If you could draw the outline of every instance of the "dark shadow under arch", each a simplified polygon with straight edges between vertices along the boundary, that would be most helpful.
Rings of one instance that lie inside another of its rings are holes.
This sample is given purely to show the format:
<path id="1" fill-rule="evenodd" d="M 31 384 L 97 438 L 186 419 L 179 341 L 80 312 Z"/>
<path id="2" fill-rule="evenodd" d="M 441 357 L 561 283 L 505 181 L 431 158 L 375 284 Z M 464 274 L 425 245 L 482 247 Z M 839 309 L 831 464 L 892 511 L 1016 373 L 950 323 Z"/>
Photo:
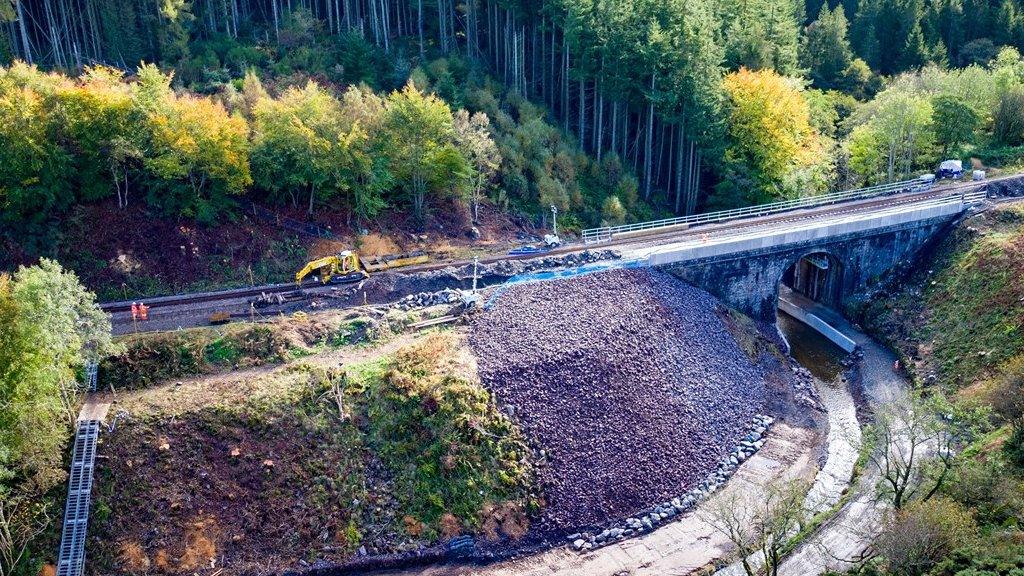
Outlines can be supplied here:
<path id="1" fill-rule="evenodd" d="M 843 265 L 835 256 L 825 251 L 812 251 L 800 257 L 788 267 L 781 278 L 780 283 L 801 294 L 815 301 L 838 309 L 841 303 L 841 290 L 843 278 Z"/>

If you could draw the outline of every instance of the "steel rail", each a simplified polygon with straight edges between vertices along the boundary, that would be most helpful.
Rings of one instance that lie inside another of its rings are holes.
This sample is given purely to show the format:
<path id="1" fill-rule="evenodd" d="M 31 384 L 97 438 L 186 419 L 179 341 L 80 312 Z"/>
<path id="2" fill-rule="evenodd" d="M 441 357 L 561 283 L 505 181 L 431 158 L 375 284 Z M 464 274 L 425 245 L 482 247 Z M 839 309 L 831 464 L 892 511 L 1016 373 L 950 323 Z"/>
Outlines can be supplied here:
<path id="1" fill-rule="evenodd" d="M 264 293 L 284 293 L 307 288 L 318 288 L 327 286 L 313 280 L 309 280 L 300 286 L 293 283 L 282 283 L 209 292 L 135 299 L 144 302 L 151 308 L 158 308 L 254 297 Z M 498 255 L 479 259 L 480 264 L 489 264 L 507 260 L 524 260 L 568 253 L 588 248 L 586 244 L 582 245 L 572 244 L 542 253 L 516 256 Z M 401 274 L 424 272 L 459 266 L 470 265 L 471 261 L 437 263 L 406 267 L 394 272 Z M 938 199 L 962 195 L 960 188 L 972 186 L 984 186 L 987 182 L 973 182 L 946 189 L 932 190 Z M 108 313 L 125 312 L 131 309 L 132 301 L 126 300 L 99 304 L 101 309 Z M 891 195 L 892 199 L 902 204 L 915 203 L 917 197 L 927 197 L 928 191 L 915 191 L 915 194 Z M 664 226 L 643 231 L 651 236 L 641 238 L 650 241 L 659 236 L 683 232 L 678 230 L 667 230 Z M 779 221 L 773 218 L 769 221 L 729 224 L 725 225 L 747 228 L 769 225 Z M 611 247 L 641 240 L 640 238 L 621 238 L 606 242 L 600 247 Z M 815 208 L 842 203 L 842 200 L 808 207 Z M 728 219 L 720 220 L 707 219 L 701 224 L 713 224 L 723 222 Z M 849 197 L 846 202 L 857 200 L 869 200 L 874 197 L 862 198 Z M 858 209 L 871 206 L 858 205 L 853 208 Z M 984 197 L 986 192 L 974 192 Z M 801 218 L 814 217 L 813 213 Z M 774 215 L 763 214 L 761 217 Z"/>

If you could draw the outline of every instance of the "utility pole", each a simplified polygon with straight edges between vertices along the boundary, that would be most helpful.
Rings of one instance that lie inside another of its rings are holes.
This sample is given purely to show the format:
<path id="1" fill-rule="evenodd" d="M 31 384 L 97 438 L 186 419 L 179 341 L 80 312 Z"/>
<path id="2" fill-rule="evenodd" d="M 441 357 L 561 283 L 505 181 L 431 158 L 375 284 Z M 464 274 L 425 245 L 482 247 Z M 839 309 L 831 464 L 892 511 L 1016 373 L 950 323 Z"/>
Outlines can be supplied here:
<path id="1" fill-rule="evenodd" d="M 478 269 L 478 265 L 479 257 L 475 255 L 474 259 L 473 278 L 472 291 L 475 295 L 477 292 L 477 285 Z"/>
<path id="2" fill-rule="evenodd" d="M 552 213 L 553 219 L 553 233 L 556 237 L 558 235 L 557 222 L 557 215 L 558 211 L 556 206 L 552 204 L 550 207 Z"/>

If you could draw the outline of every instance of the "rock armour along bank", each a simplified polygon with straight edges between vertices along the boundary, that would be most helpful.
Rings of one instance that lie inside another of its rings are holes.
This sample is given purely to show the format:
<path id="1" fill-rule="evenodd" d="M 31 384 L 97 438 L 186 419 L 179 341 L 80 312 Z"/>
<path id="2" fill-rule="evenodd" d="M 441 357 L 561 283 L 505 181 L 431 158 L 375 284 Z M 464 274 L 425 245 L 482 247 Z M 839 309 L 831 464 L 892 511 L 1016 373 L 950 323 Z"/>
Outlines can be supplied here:
<path id="1" fill-rule="evenodd" d="M 480 375 L 503 409 L 513 414 L 542 456 L 541 475 L 546 504 L 539 529 L 564 535 L 626 517 L 684 493 L 705 479 L 739 442 L 755 414 L 764 413 L 769 392 L 765 368 L 751 360 L 737 344 L 722 317 L 721 305 L 709 294 L 653 269 L 605 271 L 569 279 L 510 287 L 473 326 L 469 341 L 478 359 Z"/>

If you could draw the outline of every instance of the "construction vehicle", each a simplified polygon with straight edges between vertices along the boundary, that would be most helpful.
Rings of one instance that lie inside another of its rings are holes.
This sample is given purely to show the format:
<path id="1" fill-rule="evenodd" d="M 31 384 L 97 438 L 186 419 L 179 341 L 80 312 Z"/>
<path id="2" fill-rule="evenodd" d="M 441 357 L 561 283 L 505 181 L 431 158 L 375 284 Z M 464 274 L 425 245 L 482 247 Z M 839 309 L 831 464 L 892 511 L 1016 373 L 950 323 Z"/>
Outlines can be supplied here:
<path id="1" fill-rule="evenodd" d="M 321 284 L 355 282 L 369 277 L 369 273 L 428 262 L 430 257 L 424 252 L 420 251 L 408 253 L 375 257 L 362 260 L 356 252 L 347 250 L 334 255 L 317 259 L 310 262 L 301 270 L 295 276 L 296 283 L 300 285 L 307 276 L 315 271 Z"/>
<path id="2" fill-rule="evenodd" d="M 303 269 L 296 273 L 295 280 L 297 284 L 301 285 L 306 276 L 316 271 L 316 277 L 321 284 L 351 282 L 358 281 L 369 277 L 368 272 L 361 267 L 359 258 L 355 252 L 346 250 L 334 255 L 317 259 L 307 263 Z"/>

